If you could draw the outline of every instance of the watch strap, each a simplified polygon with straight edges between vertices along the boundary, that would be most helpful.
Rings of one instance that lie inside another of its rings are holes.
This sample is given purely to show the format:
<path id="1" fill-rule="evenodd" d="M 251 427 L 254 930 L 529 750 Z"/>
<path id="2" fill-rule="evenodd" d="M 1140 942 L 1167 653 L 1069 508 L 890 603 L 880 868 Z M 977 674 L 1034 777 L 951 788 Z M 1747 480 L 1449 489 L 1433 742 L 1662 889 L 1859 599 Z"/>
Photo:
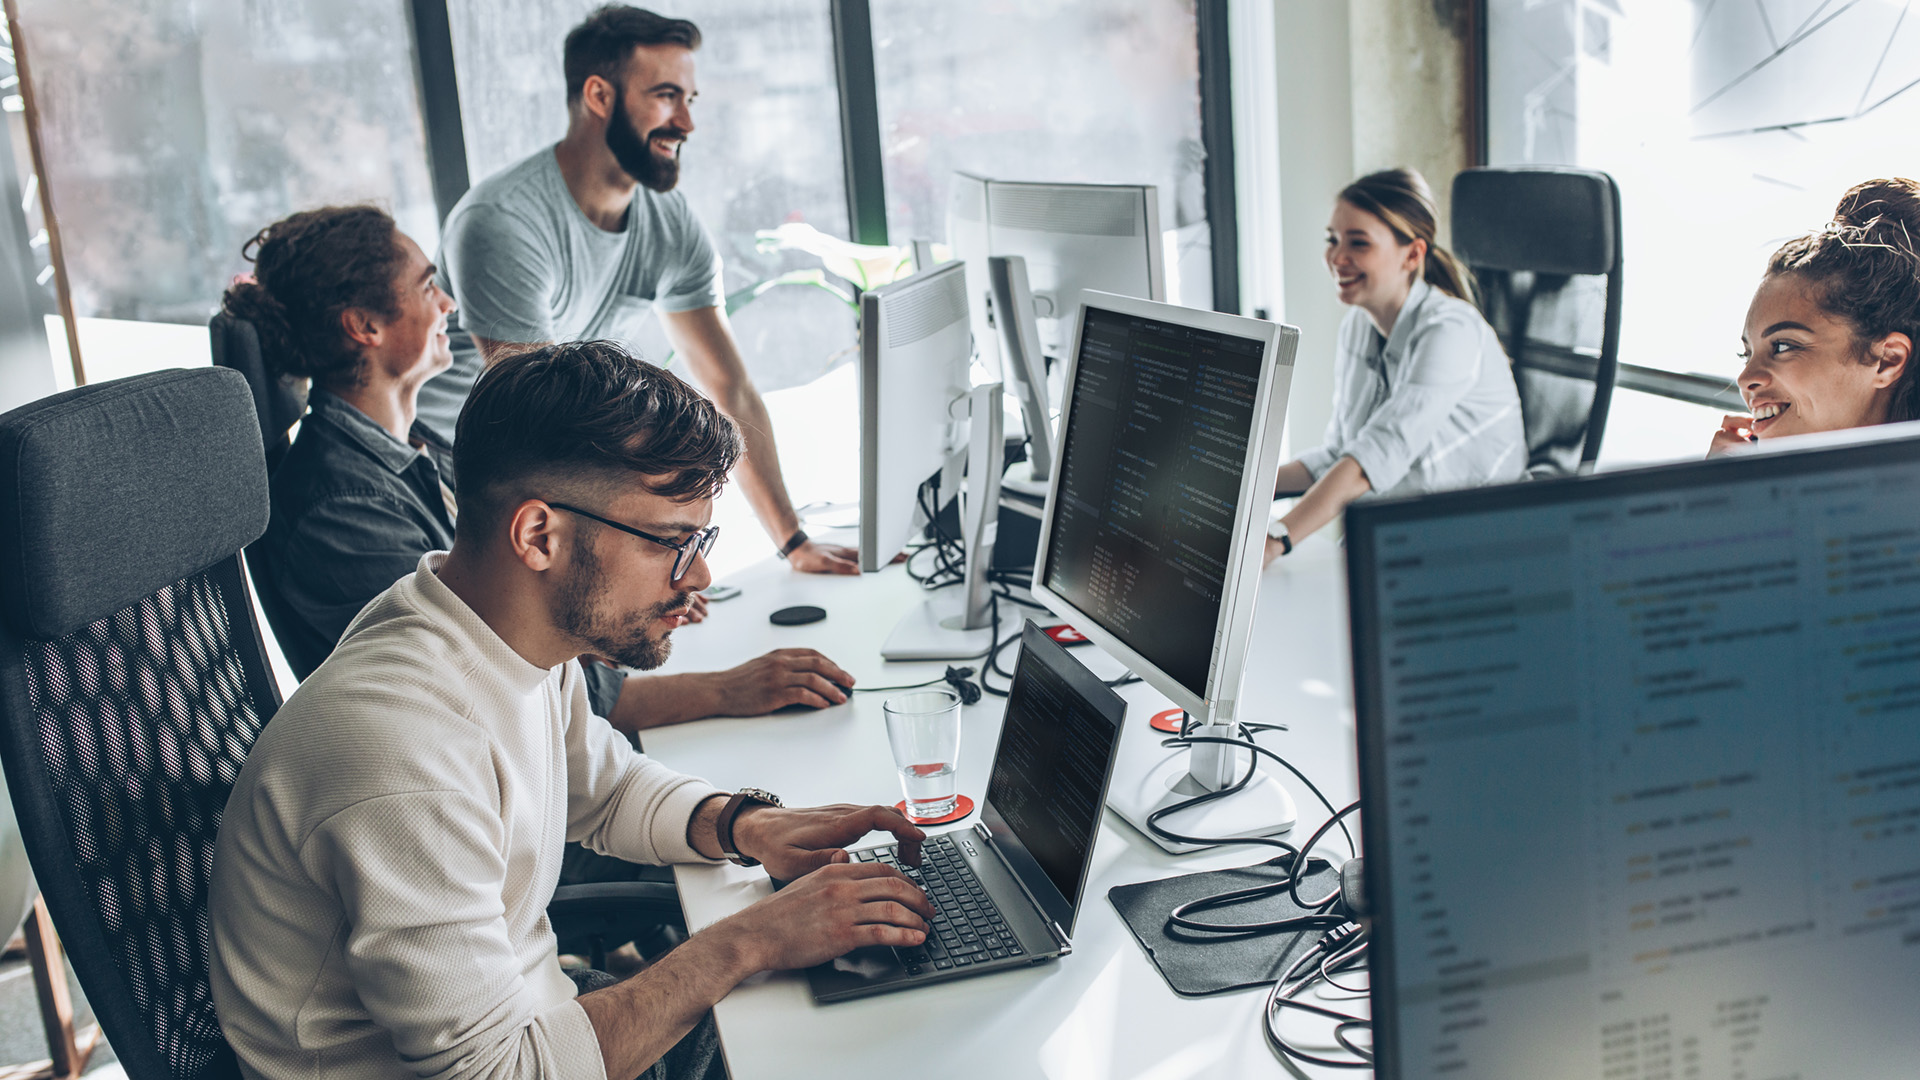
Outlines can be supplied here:
<path id="1" fill-rule="evenodd" d="M 787 559 L 793 551 L 807 542 L 810 538 L 804 529 L 797 529 L 777 550 L 778 556 L 783 559 Z"/>
<path id="2" fill-rule="evenodd" d="M 733 837 L 734 825 L 739 815 L 750 804 L 755 803 L 777 807 L 782 805 L 778 797 L 759 789 L 745 788 L 733 794 L 723 806 L 715 822 L 716 840 L 724 855 L 735 864 L 748 867 L 759 865 L 759 860 L 740 853 Z"/>

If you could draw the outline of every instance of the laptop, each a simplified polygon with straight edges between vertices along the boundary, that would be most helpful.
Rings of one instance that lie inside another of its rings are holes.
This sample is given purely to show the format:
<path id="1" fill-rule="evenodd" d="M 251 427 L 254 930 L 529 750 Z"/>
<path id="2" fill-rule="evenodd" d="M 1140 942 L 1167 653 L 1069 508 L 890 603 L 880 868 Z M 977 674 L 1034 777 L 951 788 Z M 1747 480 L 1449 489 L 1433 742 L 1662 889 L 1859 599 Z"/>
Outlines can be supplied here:
<path id="1" fill-rule="evenodd" d="M 898 859 L 896 845 L 850 852 L 854 860 L 891 864 L 926 889 L 939 914 L 925 944 L 911 948 L 866 947 L 807 971 L 814 998 L 834 1002 L 1051 961 L 1072 952 L 1071 936 L 1081 902 L 1126 710 L 1124 701 L 1030 620 L 1025 627 L 979 822 L 971 829 L 930 835 L 923 846 L 923 866 L 914 869 Z"/>
<path id="2" fill-rule="evenodd" d="M 1654 1077 L 1847 1077 L 1851 1080 L 1909 1080 L 1920 1067 L 1920 683 L 1920 427 L 1905 425 L 1722 460 L 1353 505 L 1346 518 L 1371 941 L 1369 957 L 1376 1076 L 1644 1080 Z"/>

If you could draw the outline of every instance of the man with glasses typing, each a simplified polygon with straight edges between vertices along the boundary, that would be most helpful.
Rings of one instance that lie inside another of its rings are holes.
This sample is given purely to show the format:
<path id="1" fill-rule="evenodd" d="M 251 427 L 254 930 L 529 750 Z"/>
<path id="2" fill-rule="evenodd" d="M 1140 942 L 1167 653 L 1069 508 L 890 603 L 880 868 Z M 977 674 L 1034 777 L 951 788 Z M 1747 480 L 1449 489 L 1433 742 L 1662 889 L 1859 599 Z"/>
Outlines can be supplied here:
<path id="1" fill-rule="evenodd" d="M 692 388 L 603 341 L 545 347 L 504 361 L 482 376 L 461 418 L 455 456 L 463 502 L 451 552 L 434 552 L 357 616 L 332 654 L 282 707 L 247 758 L 222 821 L 210 893 L 213 995 L 223 1028 L 248 1077 L 681 1077 L 724 1076 L 707 1009 L 756 971 L 812 966 L 863 945 L 919 945 L 933 913 L 924 894 L 892 868 L 847 862 L 845 847 L 876 828 L 893 833 L 915 863 L 922 833 L 889 807 L 784 808 L 766 791 L 727 793 L 642 757 L 590 709 L 578 657 L 594 653 L 640 669 L 661 664 L 697 590 L 707 584 L 713 498 L 742 453 L 735 425 Z M 628 981 L 562 971 L 545 913 L 567 840 L 635 862 L 758 861 L 790 887 L 706 929 Z"/>

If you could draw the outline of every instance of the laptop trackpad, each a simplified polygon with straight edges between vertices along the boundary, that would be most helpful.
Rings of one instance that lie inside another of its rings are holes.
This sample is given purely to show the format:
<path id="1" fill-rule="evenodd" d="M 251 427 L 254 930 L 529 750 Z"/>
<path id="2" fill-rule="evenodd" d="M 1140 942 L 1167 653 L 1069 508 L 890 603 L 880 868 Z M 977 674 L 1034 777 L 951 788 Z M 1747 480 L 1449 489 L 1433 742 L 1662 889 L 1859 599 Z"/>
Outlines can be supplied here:
<path id="1" fill-rule="evenodd" d="M 829 965 L 837 975 L 863 980 L 886 979 L 904 977 L 905 969 L 892 948 L 884 946 L 872 946 L 857 949 L 832 961 Z"/>

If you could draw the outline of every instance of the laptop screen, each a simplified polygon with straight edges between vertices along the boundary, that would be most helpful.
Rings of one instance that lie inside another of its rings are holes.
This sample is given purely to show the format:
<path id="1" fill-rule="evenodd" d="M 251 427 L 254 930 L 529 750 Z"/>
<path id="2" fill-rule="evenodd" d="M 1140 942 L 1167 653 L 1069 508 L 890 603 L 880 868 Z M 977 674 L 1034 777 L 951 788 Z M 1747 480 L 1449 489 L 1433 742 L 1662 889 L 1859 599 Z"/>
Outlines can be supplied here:
<path id="1" fill-rule="evenodd" d="M 997 846 L 1052 918 L 1071 933 L 1114 763 L 1126 704 L 1107 686 L 1029 621 L 1025 627 L 982 814 Z"/>
<path id="2" fill-rule="evenodd" d="M 1866 1080 L 1912 1076 L 1920 1048 L 1920 711 L 1920 438 L 1361 505 L 1348 511 L 1349 563 L 1370 895 L 1376 919 L 1371 957 L 1379 1075 L 1580 1078 L 1844 1076 Z"/>

